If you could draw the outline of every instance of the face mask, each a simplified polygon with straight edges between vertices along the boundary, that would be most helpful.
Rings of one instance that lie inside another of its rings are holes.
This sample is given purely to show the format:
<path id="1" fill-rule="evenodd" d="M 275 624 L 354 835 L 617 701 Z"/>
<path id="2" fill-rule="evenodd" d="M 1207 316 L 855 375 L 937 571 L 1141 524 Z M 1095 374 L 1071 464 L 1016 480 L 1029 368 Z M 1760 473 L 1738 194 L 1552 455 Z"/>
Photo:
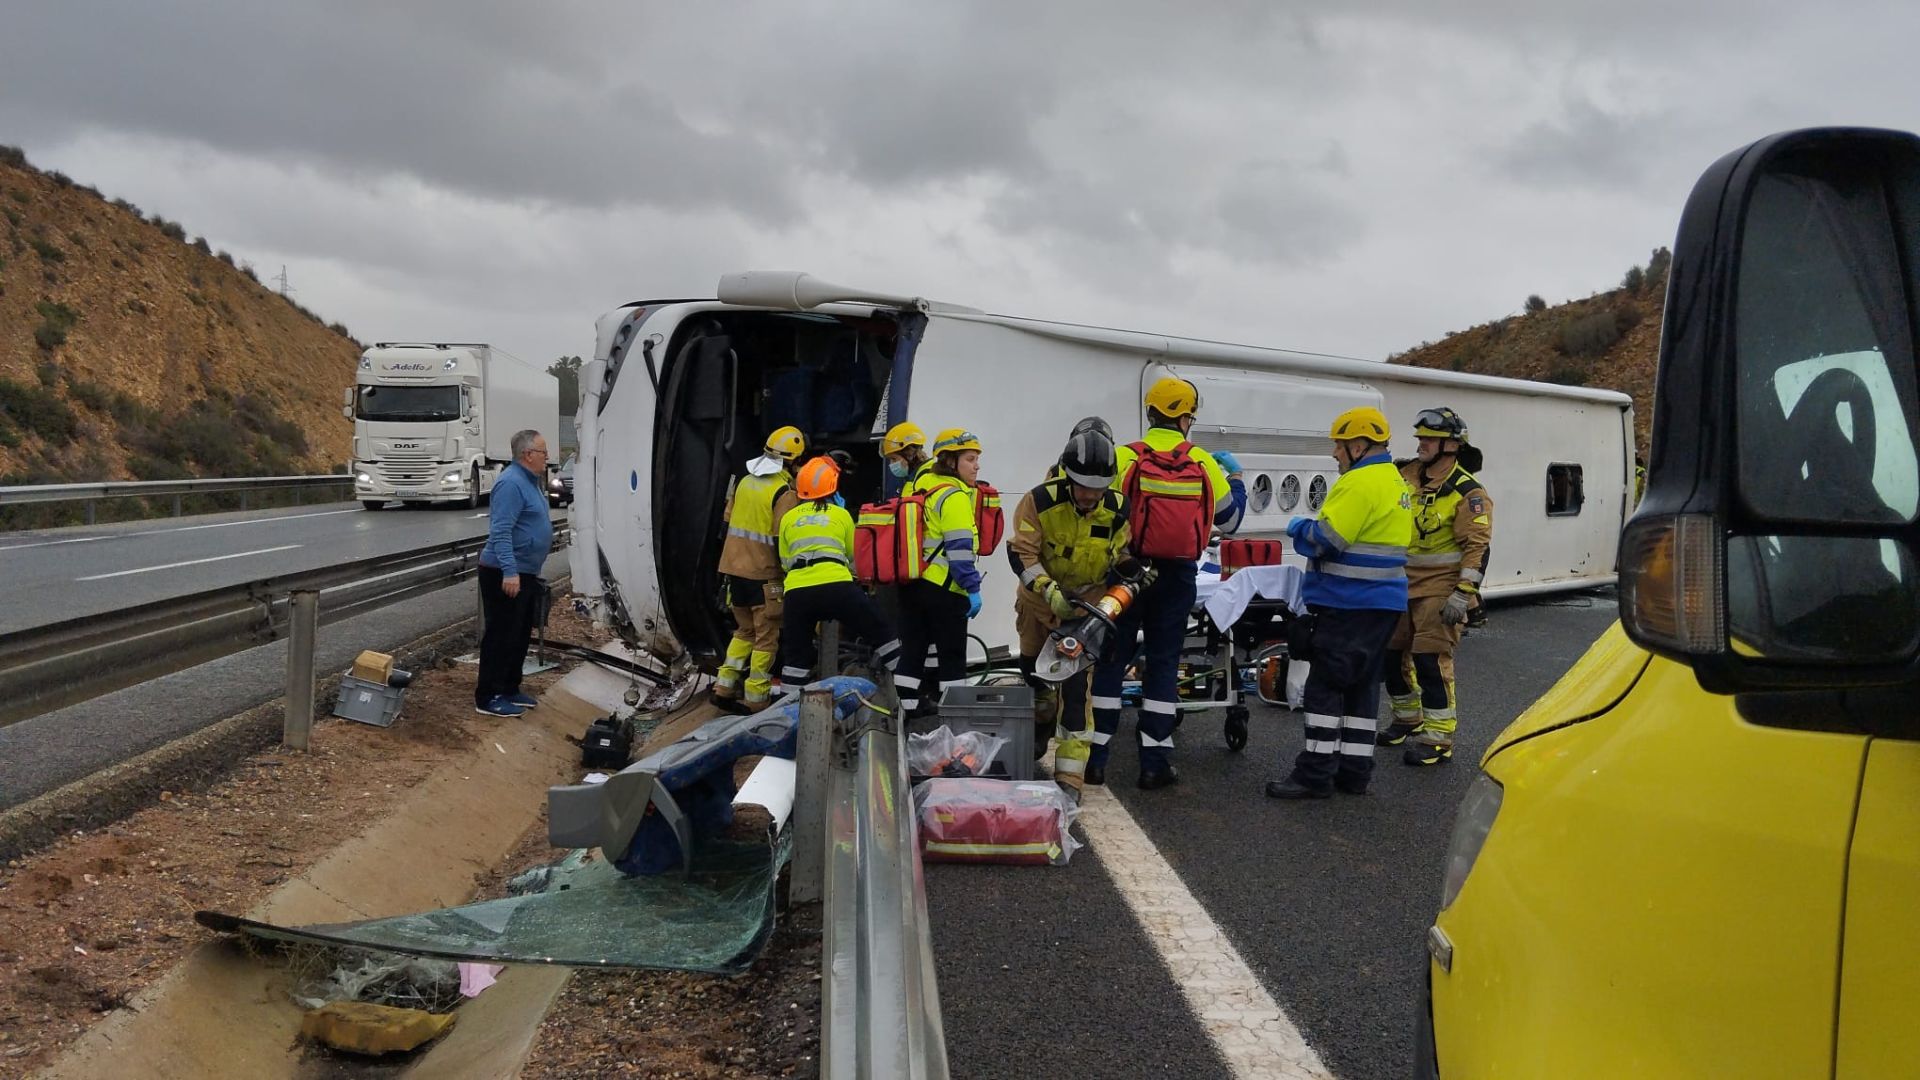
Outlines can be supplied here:
<path id="1" fill-rule="evenodd" d="M 888 468 L 891 475 L 896 478 L 901 479 L 907 478 L 909 474 L 909 470 L 906 464 L 902 461 L 890 459 L 888 462 Z"/>

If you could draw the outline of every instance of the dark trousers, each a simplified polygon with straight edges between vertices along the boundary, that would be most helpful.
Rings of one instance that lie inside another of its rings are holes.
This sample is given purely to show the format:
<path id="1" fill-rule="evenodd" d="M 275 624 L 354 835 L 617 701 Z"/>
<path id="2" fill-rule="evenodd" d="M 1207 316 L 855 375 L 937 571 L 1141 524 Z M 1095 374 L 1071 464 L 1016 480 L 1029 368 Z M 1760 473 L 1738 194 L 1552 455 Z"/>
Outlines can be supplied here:
<path id="1" fill-rule="evenodd" d="M 519 693 L 523 668 L 543 591 L 540 581 L 534 574 L 519 574 L 518 596 L 508 597 L 502 587 L 503 575 L 501 569 L 482 565 L 477 570 L 485 623 L 481 638 L 475 692 L 476 705 L 484 706 L 494 697 Z"/>
<path id="2" fill-rule="evenodd" d="M 902 707 L 908 710 L 937 703 L 944 687 L 964 682 L 966 671 L 968 597 L 941 585 L 916 580 L 900 588 L 901 652 L 895 679 Z M 937 667 L 929 669 L 926 658 L 930 644 L 937 652 Z"/>
<path id="3" fill-rule="evenodd" d="M 1097 665 L 1093 678 L 1092 703 L 1096 732 L 1111 734 L 1118 726 L 1121 686 L 1137 634 L 1142 640 L 1142 704 L 1136 725 L 1141 742 L 1140 765 L 1143 774 L 1161 773 L 1169 767 L 1178 707 L 1178 663 L 1196 593 L 1196 566 L 1190 562 L 1155 560 L 1157 575 L 1153 582 L 1115 622 L 1114 662 Z M 1096 736 L 1093 762 L 1105 766 L 1106 743 Z"/>
<path id="4" fill-rule="evenodd" d="M 871 598 L 859 585 L 849 581 L 803 586 L 786 590 L 780 644 L 783 684 L 793 690 L 811 679 L 818 659 L 817 623 L 839 621 L 844 639 L 865 641 L 873 650 L 874 663 L 891 671 L 896 665 L 901 644 Z"/>
<path id="5" fill-rule="evenodd" d="M 1353 610 L 1313 607 L 1314 622 L 1309 673 L 1304 689 L 1305 743 L 1294 764 L 1291 779 L 1305 786 L 1322 789 L 1337 785 L 1347 790 L 1364 791 L 1372 772 L 1381 672 L 1389 641 L 1402 613 L 1393 611 Z"/>

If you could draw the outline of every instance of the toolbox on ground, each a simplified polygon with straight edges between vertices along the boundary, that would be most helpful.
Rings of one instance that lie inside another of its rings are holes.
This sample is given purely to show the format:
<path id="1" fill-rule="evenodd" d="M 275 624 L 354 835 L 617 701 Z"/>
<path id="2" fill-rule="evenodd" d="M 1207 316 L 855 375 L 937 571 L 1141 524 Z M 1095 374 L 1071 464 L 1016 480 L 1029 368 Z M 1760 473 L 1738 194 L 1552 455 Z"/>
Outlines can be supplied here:
<path id="1" fill-rule="evenodd" d="M 389 727 L 394 723 L 402 704 L 405 688 L 410 680 L 410 673 L 393 669 L 391 656 L 386 658 L 387 677 L 378 683 L 354 674 L 343 675 L 339 687 L 333 716 L 380 727 Z M 354 671 L 361 670 L 357 660 Z"/>

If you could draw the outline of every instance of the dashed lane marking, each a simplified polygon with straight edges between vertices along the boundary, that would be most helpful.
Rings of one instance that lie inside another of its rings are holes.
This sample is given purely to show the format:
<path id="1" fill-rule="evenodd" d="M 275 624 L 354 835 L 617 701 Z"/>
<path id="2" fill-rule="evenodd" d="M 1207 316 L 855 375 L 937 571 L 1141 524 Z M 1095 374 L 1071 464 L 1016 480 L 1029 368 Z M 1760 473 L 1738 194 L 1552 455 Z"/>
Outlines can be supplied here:
<path id="1" fill-rule="evenodd" d="M 185 532 L 245 525 L 270 524 L 281 522 L 302 520 L 314 517 L 363 512 L 358 508 L 347 510 L 322 511 L 314 513 L 180 526 L 171 528 L 121 532 L 92 536 L 33 542 L 0 546 L 0 552 L 16 550 Z"/>
<path id="2" fill-rule="evenodd" d="M 119 571 L 76 578 L 76 582 L 94 581 L 170 569 L 298 549 L 305 545 L 291 544 L 273 547 L 154 566 Z"/>
<path id="3" fill-rule="evenodd" d="M 1262 986 L 1231 943 L 1148 838 L 1123 804 L 1102 785 L 1084 788 L 1080 819 L 1099 860 L 1181 989 L 1189 1005 L 1237 1077 L 1246 1080 L 1332 1080 L 1330 1072 L 1296 1026 Z"/>

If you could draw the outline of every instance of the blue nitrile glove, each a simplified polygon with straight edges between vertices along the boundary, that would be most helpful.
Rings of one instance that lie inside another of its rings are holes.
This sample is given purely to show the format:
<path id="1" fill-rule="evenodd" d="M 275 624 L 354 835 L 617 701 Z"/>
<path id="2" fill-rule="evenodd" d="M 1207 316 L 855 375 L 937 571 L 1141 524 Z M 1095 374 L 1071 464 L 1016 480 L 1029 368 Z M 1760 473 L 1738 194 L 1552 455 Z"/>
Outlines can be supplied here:
<path id="1" fill-rule="evenodd" d="M 982 602 L 981 595 L 978 591 L 967 593 L 969 603 L 968 616 L 970 620 L 976 617 L 980 612 L 982 608 Z"/>
<path id="2" fill-rule="evenodd" d="M 1243 469 L 1237 458 L 1231 451 L 1219 451 L 1212 454 L 1214 459 L 1224 472 L 1230 476 L 1242 473 Z"/>

